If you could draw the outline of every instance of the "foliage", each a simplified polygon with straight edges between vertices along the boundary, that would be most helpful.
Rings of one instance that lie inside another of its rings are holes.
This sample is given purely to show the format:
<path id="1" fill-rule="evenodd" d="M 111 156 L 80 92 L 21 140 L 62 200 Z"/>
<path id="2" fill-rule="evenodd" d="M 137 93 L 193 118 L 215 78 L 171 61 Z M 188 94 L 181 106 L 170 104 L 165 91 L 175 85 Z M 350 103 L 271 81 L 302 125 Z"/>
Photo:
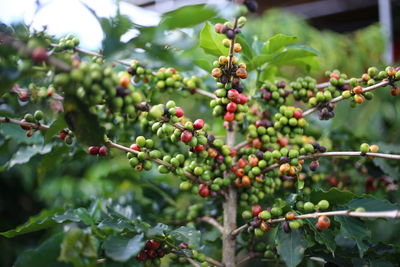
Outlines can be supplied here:
<path id="1" fill-rule="evenodd" d="M 314 218 L 280 222 L 261 220 L 250 211 L 257 204 L 262 205 L 267 215 L 277 219 L 292 211 L 305 215 L 304 203 L 314 203 L 317 211 L 323 210 L 320 201 L 329 200 L 329 210 L 354 210 L 361 207 L 368 211 L 399 210 L 397 183 L 399 165 L 394 161 L 367 158 L 320 159 L 321 165 L 317 172 L 311 172 L 299 158 L 319 151 L 311 144 L 330 151 L 359 150 L 361 143 L 375 141 L 385 153 L 399 153 L 399 100 L 389 95 L 390 86 L 378 90 L 373 101 L 354 110 L 340 103 L 335 110 L 335 119 L 326 121 L 311 117 L 305 126 L 288 126 L 279 126 L 282 117 L 294 118 L 295 111 L 310 109 L 319 91 L 311 77 L 296 79 L 298 74 L 309 73 L 321 76 L 322 70 L 338 68 L 358 77 L 371 65 L 383 66 L 379 58 L 383 48 L 382 38 L 375 25 L 352 34 L 355 38 L 315 30 L 295 16 L 272 10 L 262 17 L 250 19 L 235 39 L 241 45 L 239 63 L 228 57 L 231 47 L 224 44 L 226 35 L 215 32 L 215 26 L 230 19 L 241 7 L 228 5 L 229 16 L 207 5 L 184 6 L 165 14 L 157 27 L 134 25 L 128 18 L 119 14 L 112 18 L 97 18 L 105 34 L 102 46 L 105 58 L 82 54 L 78 61 L 74 49 L 80 42 L 72 36 L 58 40 L 42 32 L 29 33 L 24 25 L 15 25 L 1 27 L 29 49 L 46 47 L 56 59 L 72 67 L 72 71 L 65 72 L 43 61 L 2 44 L 0 48 L 1 117 L 31 119 L 27 114 L 33 114 L 35 125 L 24 132 L 18 125 L 2 122 L 0 130 L 0 173 L 2 204 L 1 249 L 0 263 L 22 266 L 143 266 L 140 256 L 145 251 L 155 251 L 161 260 L 153 259 L 153 264 L 163 266 L 186 265 L 189 257 L 208 266 L 206 255 L 219 260 L 222 254 L 221 233 L 201 218 L 211 218 L 220 223 L 224 220 L 222 206 L 224 195 L 233 185 L 238 193 L 238 214 L 251 214 L 237 219 L 238 225 L 245 224 L 250 227 L 238 235 L 236 247 L 239 255 L 259 252 L 262 256 L 247 263 L 263 267 L 263 261 L 271 261 L 278 266 L 315 266 L 310 257 L 322 258 L 330 264 L 396 266 L 400 243 L 396 236 L 399 229 L 397 220 L 367 219 L 333 216 L 328 229 L 322 230 Z M 238 78 L 237 69 L 244 69 L 247 79 L 233 86 L 246 88 L 238 95 L 247 95 L 246 101 L 232 100 L 227 92 L 233 84 L 223 83 L 221 77 Z M 251 146 L 235 150 L 221 138 L 237 125 L 236 142 L 247 140 Z M 331 97 L 320 100 L 314 105 L 320 114 L 332 98 L 342 95 L 343 88 L 331 81 Z M 386 81 L 390 67 L 381 79 L 377 73 L 364 81 L 357 81 L 347 92 L 360 85 L 367 88 L 369 80 Z M 134 27 L 141 33 L 127 43 L 121 42 L 121 36 Z M 245 181 L 235 168 L 243 163 L 246 176 L 254 186 L 242 186 Z M 294 92 L 303 89 L 306 83 L 310 97 L 295 97 Z M 328 73 L 328 79 L 334 77 L 345 80 L 346 74 L 334 71 Z M 223 74 L 214 81 L 209 73 L 221 68 Z M 200 118 L 207 122 L 199 127 L 188 118 Z M 182 139 L 182 131 L 193 134 L 187 142 Z M 161 243 L 160 247 L 149 249 L 149 241 Z M 228 103 L 235 103 L 235 111 L 225 111 Z M 286 152 L 278 144 L 286 141 L 290 143 Z M 263 170 L 267 165 L 278 165 L 281 169 Z M 115 148 L 115 143 L 126 144 L 123 151 Z M 267 94 L 276 92 L 276 99 L 267 99 Z M 229 64 L 236 68 L 234 74 L 229 74 Z M 44 119 L 36 114 L 39 109 L 44 111 Z M 270 232 L 264 235 L 260 227 L 267 227 Z M 301 89 L 297 89 L 291 82 L 299 82 Z M 184 110 L 184 116 L 178 116 L 179 108 Z M 49 125 L 48 129 L 35 129 L 39 126 Z M 285 173 L 295 171 L 294 179 Z M 106 149 L 103 157 L 98 148 Z M 397 76 L 389 75 L 397 84 Z M 278 216 L 269 207 L 281 212 Z M 211 102 L 205 97 L 212 94 Z"/>

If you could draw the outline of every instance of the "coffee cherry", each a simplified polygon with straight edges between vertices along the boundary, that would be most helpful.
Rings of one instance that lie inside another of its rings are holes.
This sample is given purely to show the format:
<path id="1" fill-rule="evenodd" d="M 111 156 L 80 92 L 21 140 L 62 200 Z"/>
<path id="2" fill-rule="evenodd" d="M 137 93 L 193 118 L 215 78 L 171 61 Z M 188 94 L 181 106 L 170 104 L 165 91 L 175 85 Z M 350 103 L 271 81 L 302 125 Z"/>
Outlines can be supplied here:
<path id="1" fill-rule="evenodd" d="M 277 207 L 272 207 L 271 212 L 271 213 L 274 217 L 278 217 L 282 215 L 283 212 L 281 208 Z"/>
<path id="2" fill-rule="evenodd" d="M 248 76 L 246 69 L 242 68 L 238 68 L 236 71 L 236 76 L 242 79 L 246 79 Z"/>
<path id="3" fill-rule="evenodd" d="M 242 48 L 243 47 L 239 44 L 241 43 L 235 43 L 234 46 L 234 52 L 239 53 L 241 52 Z"/>
<path id="4" fill-rule="evenodd" d="M 164 112 L 164 110 L 162 105 L 158 105 L 154 106 L 150 109 L 149 114 L 153 119 L 158 120 L 163 116 Z"/>
<path id="5" fill-rule="evenodd" d="M 369 152 L 376 153 L 379 151 L 379 147 L 376 145 L 371 145 L 369 148 Z"/>
<path id="6" fill-rule="evenodd" d="M 326 229 L 330 226 L 330 220 L 327 216 L 323 215 L 323 216 L 318 217 L 317 224 L 317 229 L 321 230 Z"/>
<path id="7" fill-rule="evenodd" d="M 219 68 L 214 68 L 212 71 L 212 76 L 215 78 L 220 78 L 222 75 L 222 70 Z"/>
<path id="8" fill-rule="evenodd" d="M 231 102 L 227 105 L 226 110 L 229 112 L 234 113 L 237 109 L 237 104 L 233 102 Z"/>
<path id="9" fill-rule="evenodd" d="M 367 143 L 364 143 L 360 145 L 360 149 L 361 153 L 365 154 L 365 153 L 369 152 L 370 147 L 369 146 Z"/>
<path id="10" fill-rule="evenodd" d="M 293 212 L 287 212 L 286 216 L 285 214 L 285 219 L 288 220 L 294 220 L 296 218 L 296 214 Z"/>
<path id="11" fill-rule="evenodd" d="M 34 119 L 37 121 L 39 121 L 43 119 L 44 115 L 44 114 L 41 110 L 37 110 L 34 114 Z"/>
<path id="12" fill-rule="evenodd" d="M 20 125 L 20 126 L 23 130 L 27 131 L 31 129 L 31 127 L 29 126 Z M 21 122 L 28 122 L 24 119 L 22 119 Z"/>
<path id="13" fill-rule="evenodd" d="M 282 224 L 282 228 L 285 233 L 290 233 L 291 231 L 291 229 L 289 223 L 286 221 L 285 220 Z"/>
<path id="14" fill-rule="evenodd" d="M 262 223 L 261 221 L 260 228 L 263 232 L 268 232 L 271 228 L 269 224 L 267 222 L 263 221 Z"/>
<path id="15" fill-rule="evenodd" d="M 253 217 L 252 212 L 251 212 L 247 210 L 245 211 L 243 211 L 242 214 L 242 218 L 246 220 L 251 219 Z"/>
<path id="16" fill-rule="evenodd" d="M 314 211 L 315 206 L 314 205 L 314 204 L 310 202 L 306 202 L 303 207 L 305 212 L 310 212 Z"/>
<path id="17" fill-rule="evenodd" d="M 259 213 L 258 216 L 260 219 L 265 220 L 269 220 L 271 217 L 271 213 L 268 211 L 263 211 Z"/>
<path id="18" fill-rule="evenodd" d="M 130 149 L 137 151 L 140 151 L 140 146 L 137 144 L 132 144 L 130 147 Z"/>
<path id="19" fill-rule="evenodd" d="M 36 47 L 32 52 L 32 58 L 35 63 L 39 63 L 45 61 L 47 61 L 49 58 L 49 56 L 47 52 L 46 48 L 42 47 Z"/>
<path id="20" fill-rule="evenodd" d="M 208 197 L 210 195 L 210 191 L 208 187 L 207 186 L 203 186 L 199 191 L 200 196 L 204 198 Z"/>
<path id="21" fill-rule="evenodd" d="M 315 161 L 312 161 L 309 165 L 310 170 L 314 172 L 315 171 L 319 168 L 319 161 L 317 160 L 313 160 Z"/>
<path id="22" fill-rule="evenodd" d="M 226 112 L 224 116 L 224 120 L 228 122 L 230 122 L 234 120 L 235 116 L 235 114 L 230 112 Z"/>
<path id="23" fill-rule="evenodd" d="M 289 222 L 289 226 L 291 230 L 295 230 L 299 228 L 301 225 L 299 222 L 300 221 L 295 220 L 293 221 L 289 221 L 288 224 Z"/>
<path id="24" fill-rule="evenodd" d="M 318 209 L 323 210 L 327 210 L 329 207 L 329 202 L 326 200 L 321 200 L 317 205 Z"/>
<path id="25" fill-rule="evenodd" d="M 262 209 L 260 205 L 255 205 L 253 206 L 252 207 L 252 212 L 253 216 L 257 216 L 258 214 L 262 212 Z"/>
<path id="26" fill-rule="evenodd" d="M 184 114 L 184 112 L 182 108 L 180 107 L 176 107 L 176 112 L 175 116 L 179 118 L 181 118 Z"/>
<path id="27" fill-rule="evenodd" d="M 215 27 L 215 32 L 218 33 L 222 33 L 222 29 L 224 28 L 224 24 L 220 23 L 216 23 L 214 29 Z"/>
<path id="28" fill-rule="evenodd" d="M 198 119 L 194 121 L 193 126 L 196 130 L 199 130 L 203 128 L 204 126 L 204 120 L 200 119 Z"/>
<path id="29" fill-rule="evenodd" d="M 98 154 L 101 156 L 107 156 L 108 152 L 108 148 L 105 146 L 101 146 L 98 151 Z"/>
<path id="30" fill-rule="evenodd" d="M 186 130 L 182 132 L 180 136 L 180 140 L 184 142 L 185 143 L 189 143 L 191 141 L 193 136 L 192 132 L 191 132 L 187 130 Z"/>
<path id="31" fill-rule="evenodd" d="M 99 152 L 99 147 L 95 146 L 92 146 L 88 148 L 88 153 L 91 155 L 97 155 Z"/>
<path id="32" fill-rule="evenodd" d="M 179 248 L 182 249 L 189 249 L 189 247 L 187 243 L 183 242 L 179 244 Z"/>

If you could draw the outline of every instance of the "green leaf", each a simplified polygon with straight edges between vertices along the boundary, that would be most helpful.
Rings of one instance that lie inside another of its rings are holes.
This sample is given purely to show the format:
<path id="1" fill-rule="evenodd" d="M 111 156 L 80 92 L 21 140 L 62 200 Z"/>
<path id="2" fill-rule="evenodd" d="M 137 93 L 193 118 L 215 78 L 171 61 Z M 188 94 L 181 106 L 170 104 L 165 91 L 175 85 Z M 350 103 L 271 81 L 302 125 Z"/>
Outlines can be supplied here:
<path id="1" fill-rule="evenodd" d="M 335 220 L 337 220 L 341 225 L 341 226 L 340 230 L 343 235 L 344 236 L 352 239 L 355 240 L 358 248 L 360 257 L 363 257 L 364 253 L 368 248 L 368 246 L 362 241 L 371 237 L 371 233 L 368 229 L 368 228 L 364 222 L 357 218 L 348 217 L 342 216 L 335 216 Z"/>
<path id="2" fill-rule="evenodd" d="M 236 39 L 236 42 L 241 44 L 242 48 L 242 51 L 240 52 L 243 58 L 248 62 L 250 62 L 254 56 L 253 50 L 244 37 L 240 35 L 238 35 Z"/>
<path id="3" fill-rule="evenodd" d="M 302 261 L 305 249 L 307 248 L 307 242 L 304 238 L 303 234 L 300 229 L 294 230 L 289 233 L 285 233 L 280 226 L 277 232 L 276 240 L 277 244 L 277 249 L 278 253 L 283 261 L 285 262 L 288 267 L 294 267 L 298 265 Z"/>
<path id="4" fill-rule="evenodd" d="M 203 4 L 198 5 L 193 5 L 185 6 L 164 14 L 161 23 L 160 21 L 160 26 L 165 28 L 169 30 L 177 28 L 186 28 L 194 26 L 198 24 L 214 17 L 217 13 L 212 9 Z"/>
<path id="5" fill-rule="evenodd" d="M 216 33 L 211 25 L 207 22 L 206 22 L 204 27 L 203 28 L 200 33 L 200 38 L 199 43 L 200 47 L 204 49 L 204 51 L 208 54 L 214 55 L 215 56 L 228 55 L 229 49 L 223 46 L 222 41 L 224 39 L 223 35 L 219 34 Z"/>
<path id="6" fill-rule="evenodd" d="M 312 50 L 304 48 L 290 47 L 286 48 L 280 52 L 276 53 L 271 60 L 271 63 L 277 65 L 289 65 L 293 60 L 297 60 L 303 58 L 307 58 L 317 56 L 316 52 Z"/>
<path id="7" fill-rule="evenodd" d="M 284 47 L 297 41 L 298 37 L 281 34 L 277 34 L 270 38 L 265 44 L 262 49 L 262 54 L 273 54 L 283 49 Z"/>
<path id="8" fill-rule="evenodd" d="M 347 204 L 350 208 L 355 209 L 359 207 L 363 207 L 366 211 L 382 211 L 395 210 L 399 209 L 399 205 L 392 203 L 387 200 L 382 200 L 371 197 L 366 197 L 368 198 L 360 198 L 354 199 Z"/>
<path id="9" fill-rule="evenodd" d="M 331 229 L 327 229 L 322 232 L 318 231 L 315 226 L 316 222 L 316 219 L 305 219 L 308 223 L 309 227 L 313 233 L 315 240 L 316 241 L 320 244 L 326 246 L 328 250 L 334 253 L 336 246 L 335 239 L 335 235 Z"/>
<path id="10" fill-rule="evenodd" d="M 316 203 L 320 202 L 319 201 L 324 199 L 329 201 L 331 205 L 337 205 L 344 204 L 357 197 L 356 196 L 355 194 L 349 191 L 340 191 L 340 190 L 336 188 L 332 188 L 328 191 L 325 191 L 321 189 L 317 190 L 311 192 L 310 198 L 311 202 Z"/>
<path id="11" fill-rule="evenodd" d="M 272 55 L 257 55 L 259 56 L 255 56 L 247 67 L 249 71 L 256 69 L 268 63 L 272 60 Z"/>
<path id="12" fill-rule="evenodd" d="M 45 143 L 49 143 L 55 135 L 61 131 L 63 129 L 67 127 L 67 125 L 64 119 L 64 115 L 62 114 L 60 114 L 56 120 L 51 124 L 49 129 L 45 131 L 44 138 Z"/>
<path id="13" fill-rule="evenodd" d="M 170 236 L 171 234 L 173 238 L 179 241 L 185 242 L 189 244 L 192 244 L 196 246 L 199 246 L 200 242 L 200 238 L 201 234 L 200 231 L 196 230 L 195 228 L 182 226 L 177 229 L 170 232 Z"/>
<path id="14" fill-rule="evenodd" d="M 18 150 L 13 156 L 7 164 L 8 168 L 12 168 L 15 165 L 19 164 L 23 164 L 29 162 L 31 158 L 39 154 L 45 154 L 50 152 L 52 147 L 48 144 L 49 145 L 41 145 L 33 144 L 33 145 L 20 148 Z"/>
<path id="15" fill-rule="evenodd" d="M 69 127 L 74 133 L 78 141 L 79 142 L 88 146 L 95 145 L 99 145 L 104 143 L 104 129 L 100 127 L 100 124 L 97 117 L 89 111 L 88 106 L 84 104 L 78 99 L 70 96 L 66 96 L 64 100 L 65 119 Z"/>
<path id="16" fill-rule="evenodd" d="M 170 230 L 170 227 L 167 225 L 160 223 L 158 223 L 155 227 L 151 228 L 147 231 L 147 235 L 155 237 L 159 237 L 164 236 L 164 234 Z"/>
<path id="17" fill-rule="evenodd" d="M 15 229 L 0 233 L 0 235 L 2 235 L 9 238 L 28 233 L 48 228 L 56 224 L 57 223 L 53 220 L 53 216 L 61 210 L 43 210 L 39 215 L 31 217 L 29 219 L 26 223 L 15 228 Z"/>
<path id="18" fill-rule="evenodd" d="M 30 249 L 23 252 L 19 255 L 14 265 L 15 267 L 38 266 L 44 266 L 61 267 L 68 266 L 68 265 L 58 261 L 57 259 L 60 253 L 60 245 L 63 239 L 64 235 L 63 233 L 58 233 L 45 241 L 38 247 L 34 249 Z"/>
<path id="19" fill-rule="evenodd" d="M 59 260 L 66 262 L 72 263 L 76 266 L 93 266 L 97 258 L 97 241 L 94 236 L 89 233 L 85 233 L 82 229 L 78 228 L 73 228 L 65 234 L 63 241 L 61 245 L 61 252 L 59 258 Z"/>
<path id="20" fill-rule="evenodd" d="M 98 19 L 103 30 L 105 36 L 102 43 L 103 47 L 103 54 L 107 57 L 112 54 L 124 48 L 127 44 L 122 43 L 120 39 L 123 34 L 124 34 L 134 26 L 130 19 L 126 16 L 118 14 L 118 15 L 112 18 L 98 18 Z"/>
<path id="21" fill-rule="evenodd" d="M 94 223 L 92 218 L 87 209 L 83 208 L 77 208 L 77 209 L 70 211 L 68 211 L 63 214 L 54 216 L 54 220 L 58 223 L 63 223 L 67 221 L 79 222 L 81 221 L 88 225 L 93 225 Z"/>
<path id="22" fill-rule="evenodd" d="M 132 238 L 129 238 L 115 235 L 108 237 L 104 244 L 104 248 L 107 256 L 116 261 L 124 262 L 128 260 L 139 252 L 140 252 L 143 247 L 145 243 L 143 239 L 144 235 L 140 234 Z"/>

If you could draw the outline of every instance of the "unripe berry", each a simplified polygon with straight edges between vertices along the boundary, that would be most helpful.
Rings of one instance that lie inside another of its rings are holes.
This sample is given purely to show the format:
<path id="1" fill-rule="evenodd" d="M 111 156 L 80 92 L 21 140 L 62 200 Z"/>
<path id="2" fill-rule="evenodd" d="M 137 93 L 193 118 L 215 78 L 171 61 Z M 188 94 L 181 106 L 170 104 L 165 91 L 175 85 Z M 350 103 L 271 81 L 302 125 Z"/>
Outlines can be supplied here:
<path id="1" fill-rule="evenodd" d="M 234 52 L 239 53 L 241 52 L 242 48 L 243 47 L 239 44 L 241 43 L 235 43 L 234 46 Z"/>
<path id="2" fill-rule="evenodd" d="M 371 145 L 369 148 L 369 152 L 376 153 L 379 151 L 379 147 L 376 145 Z"/>
<path id="3" fill-rule="evenodd" d="M 221 65 L 226 65 L 228 62 L 228 57 L 224 56 L 220 56 L 218 60 L 218 63 Z"/>
<path id="4" fill-rule="evenodd" d="M 365 153 L 369 152 L 369 148 L 370 149 L 368 144 L 366 143 L 364 143 L 360 145 L 360 149 L 361 153 L 365 154 Z"/>
<path id="5" fill-rule="evenodd" d="M 214 29 L 215 27 L 215 32 L 217 33 L 221 33 L 223 28 L 224 28 L 224 24 L 220 23 L 216 23 Z"/>
<path id="6" fill-rule="evenodd" d="M 312 202 L 306 202 L 305 204 L 304 202 L 304 207 L 303 207 L 305 212 L 310 212 L 314 211 L 315 206 L 314 205 Z"/>
<path id="7" fill-rule="evenodd" d="M 327 210 L 329 207 L 329 202 L 326 200 L 322 200 L 317 204 L 318 208 L 318 209 L 323 210 Z"/>
<path id="8" fill-rule="evenodd" d="M 258 215 L 259 218 L 263 220 L 267 220 L 271 218 L 271 214 L 270 212 L 265 210 L 265 211 L 260 212 Z"/>

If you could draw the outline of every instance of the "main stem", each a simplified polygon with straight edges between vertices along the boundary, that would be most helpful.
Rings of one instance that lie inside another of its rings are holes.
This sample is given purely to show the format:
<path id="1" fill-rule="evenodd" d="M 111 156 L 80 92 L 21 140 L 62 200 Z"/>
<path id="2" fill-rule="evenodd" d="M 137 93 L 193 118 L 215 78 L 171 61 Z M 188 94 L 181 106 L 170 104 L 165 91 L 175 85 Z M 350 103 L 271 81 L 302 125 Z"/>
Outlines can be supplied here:
<path id="1" fill-rule="evenodd" d="M 222 244 L 223 248 L 222 255 L 222 261 L 225 267 L 235 267 L 236 265 L 235 261 L 236 239 L 232 237 L 231 232 L 236 229 L 237 225 L 236 223 L 237 205 L 237 191 L 231 184 L 227 190 L 226 198 L 224 199 L 223 206 L 224 223 L 223 224 L 224 232 L 223 230 Z M 228 128 L 227 133 L 227 145 L 232 146 L 233 148 L 235 141 L 235 132 L 236 126 L 233 122 Z M 230 175 L 226 171 L 225 176 Z"/>

